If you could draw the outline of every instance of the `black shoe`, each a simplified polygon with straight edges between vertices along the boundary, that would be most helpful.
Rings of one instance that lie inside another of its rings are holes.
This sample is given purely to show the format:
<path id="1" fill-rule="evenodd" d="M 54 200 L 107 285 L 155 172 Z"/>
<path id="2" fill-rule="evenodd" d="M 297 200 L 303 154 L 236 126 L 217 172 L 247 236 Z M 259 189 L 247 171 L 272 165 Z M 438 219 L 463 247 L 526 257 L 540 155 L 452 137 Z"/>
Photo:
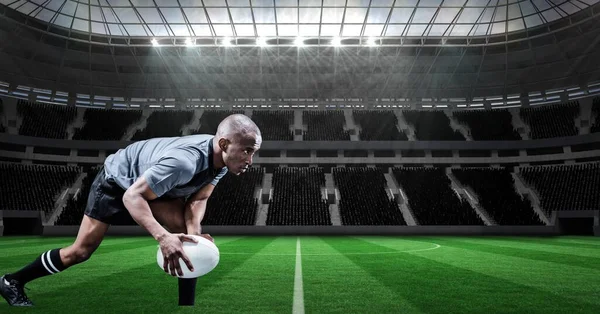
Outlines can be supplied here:
<path id="1" fill-rule="evenodd" d="M 26 295 L 24 291 L 24 285 L 21 285 L 18 281 L 14 280 L 7 280 L 5 276 L 0 277 L 0 294 L 7 301 L 9 305 L 14 306 L 33 306 L 32 302 Z"/>

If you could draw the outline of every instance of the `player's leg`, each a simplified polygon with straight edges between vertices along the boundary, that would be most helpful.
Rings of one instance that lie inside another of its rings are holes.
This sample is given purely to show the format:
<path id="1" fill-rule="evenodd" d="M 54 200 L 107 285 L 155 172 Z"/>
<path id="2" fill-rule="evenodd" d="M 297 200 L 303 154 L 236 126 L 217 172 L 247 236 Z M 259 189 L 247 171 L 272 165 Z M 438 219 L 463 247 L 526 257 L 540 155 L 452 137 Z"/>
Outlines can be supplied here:
<path id="1" fill-rule="evenodd" d="M 156 200 L 149 203 L 153 214 L 156 220 L 167 228 L 171 233 L 187 233 L 187 229 L 184 216 L 184 208 L 185 202 L 181 199 L 174 199 L 172 200 Z M 197 280 L 196 278 L 188 279 L 178 278 L 179 306 L 191 306 L 195 304 L 195 293 Z M 182 267 L 186 267 L 184 264 Z"/>
<path id="2" fill-rule="evenodd" d="M 10 305 L 23 306 L 31 306 L 32 302 L 26 296 L 23 289 L 25 284 L 35 279 L 60 272 L 73 265 L 87 260 L 100 244 L 108 227 L 108 223 L 113 215 L 122 209 L 118 207 L 118 198 L 123 192 L 121 188 L 105 180 L 105 173 L 102 167 L 91 186 L 85 213 L 75 242 L 70 246 L 63 249 L 58 248 L 44 252 L 34 261 L 17 272 L 0 277 L 0 293 Z"/>
<path id="3" fill-rule="evenodd" d="M 58 248 L 47 251 L 43 253 L 35 260 L 15 273 L 7 274 L 0 278 L 0 293 L 11 306 L 29 306 L 33 305 L 24 292 L 24 286 L 29 282 L 36 279 L 61 272 L 69 267 L 87 260 L 100 244 L 106 231 L 108 228 L 108 224 L 102 222 L 84 215 L 77 238 L 72 245 L 64 248 Z"/>

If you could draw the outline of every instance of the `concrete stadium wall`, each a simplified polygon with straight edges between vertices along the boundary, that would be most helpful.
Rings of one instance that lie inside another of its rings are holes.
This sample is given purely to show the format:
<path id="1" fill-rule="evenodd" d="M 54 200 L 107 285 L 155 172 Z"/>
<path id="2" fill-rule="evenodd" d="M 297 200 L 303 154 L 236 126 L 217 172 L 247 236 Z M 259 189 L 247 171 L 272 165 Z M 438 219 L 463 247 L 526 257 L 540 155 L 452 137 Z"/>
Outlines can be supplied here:
<path id="1" fill-rule="evenodd" d="M 441 235 L 519 235 L 542 236 L 555 236 L 560 234 L 556 226 L 204 226 L 202 231 L 214 236 L 223 235 L 267 235 L 280 236 L 284 235 L 295 236 L 326 235 Z M 141 226 L 111 226 L 106 235 L 125 236 L 150 236 Z M 44 226 L 43 236 L 76 236 L 79 226 Z"/>

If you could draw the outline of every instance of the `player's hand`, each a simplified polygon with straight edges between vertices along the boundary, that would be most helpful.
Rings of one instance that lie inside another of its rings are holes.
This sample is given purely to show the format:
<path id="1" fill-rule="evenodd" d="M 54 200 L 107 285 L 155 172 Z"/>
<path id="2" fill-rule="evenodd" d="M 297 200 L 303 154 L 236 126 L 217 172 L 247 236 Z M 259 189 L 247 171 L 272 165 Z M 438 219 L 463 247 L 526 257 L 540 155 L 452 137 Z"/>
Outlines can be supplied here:
<path id="1" fill-rule="evenodd" d="M 197 240 L 191 236 L 180 233 L 181 234 L 176 234 L 168 233 L 159 240 L 159 244 L 164 258 L 163 268 L 165 272 L 169 273 L 173 276 L 182 276 L 183 274 L 179 261 L 180 257 L 184 261 L 190 271 L 194 270 L 192 265 L 188 257 L 183 249 L 183 242 L 185 241 L 197 243 Z"/>
<path id="2" fill-rule="evenodd" d="M 205 238 L 214 243 L 214 240 L 210 234 L 200 234 L 200 236 Z"/>

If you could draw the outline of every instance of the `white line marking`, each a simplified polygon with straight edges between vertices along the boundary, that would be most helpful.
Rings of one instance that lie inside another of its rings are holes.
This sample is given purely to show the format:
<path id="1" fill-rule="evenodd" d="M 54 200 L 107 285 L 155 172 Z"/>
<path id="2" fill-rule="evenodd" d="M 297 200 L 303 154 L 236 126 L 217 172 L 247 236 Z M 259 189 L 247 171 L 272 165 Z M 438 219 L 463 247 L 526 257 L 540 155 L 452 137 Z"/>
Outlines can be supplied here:
<path id="1" fill-rule="evenodd" d="M 303 289 L 302 274 L 301 253 L 301 249 L 300 240 L 301 239 L 297 238 L 296 254 L 295 277 L 294 286 L 293 309 L 293 314 L 304 314 L 304 302 Z"/>
<path id="2" fill-rule="evenodd" d="M 393 254 L 408 253 L 426 251 L 433 250 L 437 249 L 441 247 L 441 245 L 435 243 L 431 243 L 435 247 L 421 249 L 409 250 L 402 251 L 384 252 L 354 252 L 330 254 L 308 253 L 302 254 L 305 256 L 324 256 L 345 255 L 382 255 Z M 260 254 L 249 252 L 221 252 L 220 255 L 245 255 L 249 254 L 253 255 L 274 256 L 287 256 L 298 255 L 298 252 L 294 254 L 292 253 L 287 254 L 285 253 L 278 254 L 274 253 L 272 254 L 268 253 L 264 254 Z"/>

